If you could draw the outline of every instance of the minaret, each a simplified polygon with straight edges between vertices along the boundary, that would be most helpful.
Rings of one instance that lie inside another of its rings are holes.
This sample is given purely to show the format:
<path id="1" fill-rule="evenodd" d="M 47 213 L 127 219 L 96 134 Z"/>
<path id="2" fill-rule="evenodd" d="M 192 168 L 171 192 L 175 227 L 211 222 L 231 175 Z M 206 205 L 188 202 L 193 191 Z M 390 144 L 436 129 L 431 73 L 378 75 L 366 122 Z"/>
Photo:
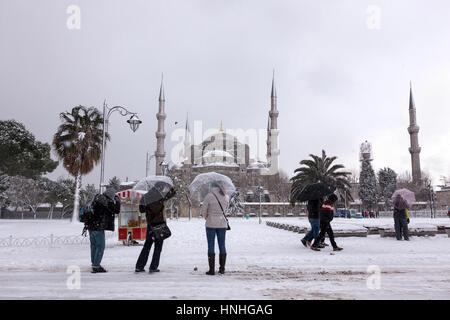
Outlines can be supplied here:
<path id="1" fill-rule="evenodd" d="M 275 84 L 274 79 L 274 70 L 273 73 L 272 85 L 271 96 L 271 109 L 269 113 L 270 119 L 270 129 L 277 129 L 277 118 L 279 113 L 277 109 L 277 97 Z"/>
<path id="2" fill-rule="evenodd" d="M 186 121 L 185 130 L 184 149 L 184 158 L 183 163 L 186 165 L 191 164 L 191 145 L 189 129 L 188 120 L 188 116 L 187 114 Z"/>
<path id="3" fill-rule="evenodd" d="M 420 164 L 420 154 L 421 148 L 419 147 L 418 138 L 419 127 L 416 120 L 416 110 L 414 101 L 413 97 L 411 81 L 410 83 L 410 91 L 409 106 L 409 110 L 410 126 L 408 127 L 408 131 L 410 135 L 410 142 L 411 146 L 409 149 L 410 155 L 411 153 L 412 173 L 413 183 L 417 185 L 421 185 L 422 184 Z"/>
<path id="4" fill-rule="evenodd" d="M 155 134 L 157 141 L 157 148 L 155 153 L 156 163 L 156 175 L 162 175 L 162 169 L 160 165 L 164 160 L 165 156 L 164 145 L 164 141 L 166 134 L 164 130 L 164 120 L 166 119 L 165 108 L 165 100 L 163 84 L 163 74 L 161 78 L 161 83 L 159 97 L 159 108 L 156 117 L 158 121 L 158 128 Z"/>
<path id="5" fill-rule="evenodd" d="M 278 157 L 279 153 L 278 144 L 278 136 L 279 132 L 277 126 L 277 120 L 279 113 L 277 109 L 277 96 L 274 78 L 274 70 L 273 73 L 272 85 L 271 96 L 271 108 L 269 112 L 269 126 L 270 130 L 268 133 L 267 160 L 267 164 L 269 168 L 271 168 L 270 172 L 274 174 L 278 172 Z"/>

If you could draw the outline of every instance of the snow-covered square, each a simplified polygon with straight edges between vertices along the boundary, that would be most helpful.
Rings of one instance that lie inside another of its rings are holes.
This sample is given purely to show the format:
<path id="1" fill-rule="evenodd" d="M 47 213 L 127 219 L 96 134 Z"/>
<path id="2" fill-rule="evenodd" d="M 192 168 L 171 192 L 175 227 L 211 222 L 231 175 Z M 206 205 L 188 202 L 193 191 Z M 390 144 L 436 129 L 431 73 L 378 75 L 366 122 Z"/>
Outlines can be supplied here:
<path id="1" fill-rule="evenodd" d="M 160 266 L 161 272 L 154 274 L 134 274 L 134 267 L 142 246 L 125 246 L 117 240 L 117 233 L 107 232 L 107 245 L 102 263 L 109 272 L 104 274 L 91 274 L 88 237 L 80 243 L 67 240 L 66 244 L 56 241 L 51 245 L 37 241 L 53 234 L 53 239 L 60 237 L 80 239 L 82 225 L 63 221 L 3 220 L 0 225 L 1 246 L 0 251 L 0 299 L 188 299 L 197 300 L 222 299 L 450 299 L 450 238 L 445 234 L 428 237 L 412 236 L 410 241 L 398 241 L 393 238 L 383 238 L 376 234 L 365 237 L 339 237 L 335 240 L 345 250 L 335 253 L 328 247 L 318 252 L 303 247 L 300 242 L 301 234 L 267 226 L 266 221 L 275 221 L 298 225 L 308 226 L 307 218 L 266 218 L 260 225 L 257 218 L 230 218 L 232 230 L 227 233 L 227 248 L 228 254 L 227 269 L 225 275 L 207 276 L 207 248 L 204 220 L 196 218 L 192 219 L 167 220 L 173 235 L 164 242 Z M 369 223 L 374 226 L 393 225 L 392 218 L 366 219 L 336 219 L 331 224 L 336 229 L 355 230 Z M 409 226 L 423 226 L 450 225 L 450 219 L 444 218 L 431 219 L 415 218 Z M 72 270 L 81 269 L 79 288 L 77 288 Z"/>

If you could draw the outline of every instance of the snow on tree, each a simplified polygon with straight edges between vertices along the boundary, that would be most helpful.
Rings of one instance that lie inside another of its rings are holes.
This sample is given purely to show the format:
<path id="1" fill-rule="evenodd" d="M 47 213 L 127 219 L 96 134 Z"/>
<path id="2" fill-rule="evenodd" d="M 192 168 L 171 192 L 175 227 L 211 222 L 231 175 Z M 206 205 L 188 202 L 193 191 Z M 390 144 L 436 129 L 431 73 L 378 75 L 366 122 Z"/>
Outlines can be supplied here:
<path id="1" fill-rule="evenodd" d="M 172 216 L 174 209 L 178 215 L 182 206 L 188 206 L 190 211 L 192 204 L 190 197 L 189 188 L 189 183 L 181 174 L 177 174 L 175 170 L 168 169 L 167 176 L 171 178 L 174 184 L 175 196 L 170 199 L 168 205 L 170 209 Z M 190 214 L 189 217 L 190 219 Z"/>
<path id="2" fill-rule="evenodd" d="M 71 112 L 64 112 L 60 114 L 62 122 L 54 136 L 53 142 L 53 146 L 59 158 L 62 160 L 64 168 L 75 178 L 75 190 L 72 219 L 72 223 L 77 223 L 79 219 L 79 212 L 80 192 L 82 184 L 82 176 L 87 174 L 93 170 L 94 166 L 100 162 L 102 149 L 103 127 L 103 117 L 99 110 L 93 107 L 87 108 L 83 106 L 79 106 L 72 108 Z M 105 139 L 109 141 L 109 135 L 105 132 Z"/>
<path id="3" fill-rule="evenodd" d="M 230 197 L 228 209 L 228 213 L 234 216 L 238 213 L 240 213 L 244 212 L 244 207 L 242 206 L 239 192 L 235 191 L 237 192 L 232 193 L 232 194 Z"/>
<path id="4" fill-rule="evenodd" d="M 33 218 L 36 219 L 36 213 L 38 208 L 40 204 L 44 203 L 45 199 L 45 192 L 42 187 L 39 181 L 19 176 L 12 176 L 9 180 L 9 187 L 6 192 L 8 198 L 16 207 L 29 208 L 33 214 Z"/>
<path id="5" fill-rule="evenodd" d="M 58 165 L 58 161 L 53 161 L 50 157 L 50 145 L 36 140 L 33 134 L 27 130 L 23 124 L 13 120 L 0 121 L 0 174 L 7 174 L 10 176 L 18 175 L 30 178 L 36 178 L 42 175 L 53 171 Z"/>
<path id="6" fill-rule="evenodd" d="M 392 195 L 397 188 L 397 175 L 393 169 L 389 168 L 384 168 L 379 170 L 378 175 L 378 183 L 380 190 L 380 197 L 384 200 L 385 204 L 385 209 L 390 208 L 391 206 L 391 199 Z"/>
<path id="7" fill-rule="evenodd" d="M 62 209 L 61 220 L 64 216 L 64 215 L 73 211 L 74 202 L 76 185 L 75 180 L 68 178 L 61 178 L 57 180 L 58 186 L 57 191 L 57 195 L 59 202 L 63 205 Z"/>
<path id="8" fill-rule="evenodd" d="M 371 210 L 375 208 L 377 203 L 377 190 L 376 179 L 374 171 L 371 165 L 370 160 L 363 160 L 359 180 L 359 196 L 362 202 L 363 206 L 367 209 Z"/>
<path id="9" fill-rule="evenodd" d="M 48 203 L 50 206 L 49 212 L 47 217 L 48 219 L 52 219 L 53 217 L 53 213 L 56 206 L 59 201 L 59 196 L 58 191 L 60 187 L 60 185 L 56 182 L 47 178 L 43 177 L 43 178 L 39 179 L 40 186 L 41 188 L 44 192 L 44 198 L 43 202 Z"/>
<path id="10" fill-rule="evenodd" d="M 115 176 L 113 177 L 109 180 L 108 186 L 113 188 L 117 191 L 120 191 L 121 182 L 119 178 Z"/>
<path id="11" fill-rule="evenodd" d="M 94 184 L 87 184 L 85 188 L 81 190 L 80 197 L 80 205 L 83 206 L 90 204 L 93 200 L 96 194 L 98 194 L 99 191 L 96 189 Z"/>
<path id="12" fill-rule="evenodd" d="M 6 192 L 9 186 L 9 176 L 5 174 L 4 175 L 0 175 L 0 218 L 2 218 L 2 213 L 3 207 L 5 207 L 9 202 Z"/>

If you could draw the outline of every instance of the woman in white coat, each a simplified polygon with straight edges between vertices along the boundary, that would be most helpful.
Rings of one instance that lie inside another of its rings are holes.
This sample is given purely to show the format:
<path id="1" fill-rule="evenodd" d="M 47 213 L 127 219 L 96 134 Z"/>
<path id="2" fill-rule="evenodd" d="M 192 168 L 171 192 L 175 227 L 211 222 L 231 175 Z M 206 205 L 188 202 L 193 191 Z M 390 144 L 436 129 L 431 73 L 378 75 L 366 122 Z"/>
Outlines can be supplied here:
<path id="1" fill-rule="evenodd" d="M 210 275 L 215 275 L 215 238 L 217 237 L 219 248 L 219 273 L 224 275 L 225 271 L 226 255 L 227 255 L 225 245 L 226 232 L 228 225 L 225 215 L 225 211 L 228 206 L 228 197 L 223 186 L 219 181 L 212 183 L 210 192 L 206 196 L 200 209 L 200 213 L 206 220 L 205 227 L 206 225 L 206 234 L 208 246 L 208 255 L 209 271 L 205 274 Z"/>

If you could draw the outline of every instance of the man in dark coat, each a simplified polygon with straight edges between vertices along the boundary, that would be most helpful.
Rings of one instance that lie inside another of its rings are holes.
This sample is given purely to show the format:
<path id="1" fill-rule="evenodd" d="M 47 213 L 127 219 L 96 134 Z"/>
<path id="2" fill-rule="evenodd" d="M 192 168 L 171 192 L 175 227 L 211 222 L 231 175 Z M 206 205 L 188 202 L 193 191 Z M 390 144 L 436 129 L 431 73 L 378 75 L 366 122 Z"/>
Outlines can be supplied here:
<path id="1" fill-rule="evenodd" d="M 163 244 L 163 240 L 159 241 L 154 241 L 151 235 L 152 229 L 154 227 L 165 223 L 164 210 L 164 202 L 175 194 L 175 192 L 172 188 L 164 198 L 158 192 L 156 188 L 152 188 L 140 199 L 139 210 L 142 213 L 146 213 L 147 227 L 146 240 L 139 256 L 135 268 L 135 272 L 145 272 L 145 266 L 147 263 L 149 255 L 153 242 L 155 242 L 155 246 L 151 263 L 149 269 L 149 273 L 157 272 L 161 271 L 158 268 Z"/>
<path id="2" fill-rule="evenodd" d="M 319 211 L 321 207 L 322 203 L 322 199 L 318 199 L 316 200 L 309 200 L 307 204 L 308 215 L 308 219 L 310 223 L 311 227 L 311 230 L 305 235 L 303 239 L 301 239 L 302 244 L 306 247 L 309 245 L 311 245 L 311 241 L 316 239 L 319 233 L 320 228 Z"/>
<path id="3" fill-rule="evenodd" d="M 100 264 L 104 253 L 105 245 L 105 230 L 114 231 L 115 227 L 114 225 L 115 217 L 120 211 L 120 198 L 115 193 L 115 189 L 110 187 L 102 194 L 98 194 L 94 199 L 92 206 L 94 214 L 92 218 L 87 223 L 87 229 L 89 230 L 91 254 L 92 272 L 94 273 L 103 272 L 107 272 Z"/>
<path id="4" fill-rule="evenodd" d="M 333 248 L 333 251 L 339 251 L 343 248 L 338 247 L 334 239 L 334 234 L 331 226 L 331 222 L 334 216 L 334 204 L 339 198 L 334 194 L 332 194 L 327 197 L 326 201 L 322 205 L 320 211 L 320 232 L 318 236 L 311 247 L 311 249 L 316 251 L 320 251 L 319 247 L 322 241 L 323 242 L 326 233 L 327 233 Z"/>
<path id="5" fill-rule="evenodd" d="M 394 211 L 393 215 L 394 219 L 394 227 L 397 241 L 398 240 L 402 240 L 402 234 L 404 239 L 404 240 L 408 241 L 409 239 L 408 222 L 406 211 L 406 209 L 399 209 L 394 207 Z"/>

